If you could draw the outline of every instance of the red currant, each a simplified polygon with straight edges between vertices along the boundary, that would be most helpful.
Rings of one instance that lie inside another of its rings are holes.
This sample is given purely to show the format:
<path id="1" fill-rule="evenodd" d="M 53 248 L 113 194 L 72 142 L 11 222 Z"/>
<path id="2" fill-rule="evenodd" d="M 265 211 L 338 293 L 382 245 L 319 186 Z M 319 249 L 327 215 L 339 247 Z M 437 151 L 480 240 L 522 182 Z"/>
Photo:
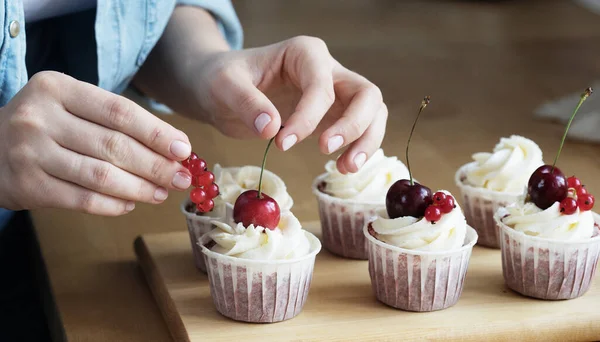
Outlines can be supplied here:
<path id="1" fill-rule="evenodd" d="M 594 205 L 595 201 L 595 199 L 593 195 L 589 194 L 584 194 L 580 196 L 578 196 L 578 201 L 577 201 L 579 206 L 582 211 L 588 211 L 592 209 Z"/>
<path id="2" fill-rule="evenodd" d="M 441 211 L 445 214 L 449 213 L 456 207 L 455 200 L 452 196 L 447 196 L 445 200 L 440 206 Z"/>
<path id="3" fill-rule="evenodd" d="M 189 169 L 189 167 L 190 161 L 199 159 L 198 155 L 194 152 L 191 152 L 190 156 L 186 159 L 187 160 L 182 161 L 182 165 L 187 168 Z"/>
<path id="4" fill-rule="evenodd" d="M 205 212 L 204 213 L 212 211 L 214 207 L 214 203 L 213 200 L 208 200 L 202 203 L 196 204 L 197 209 L 201 212 Z"/>
<path id="5" fill-rule="evenodd" d="M 207 198 L 207 194 L 206 193 L 203 189 L 199 188 L 194 188 L 190 193 L 190 198 L 193 203 L 199 204 L 205 202 Z"/>
<path id="6" fill-rule="evenodd" d="M 441 206 L 445 201 L 447 197 L 447 196 L 444 192 L 438 191 L 433 196 L 433 204 L 436 205 Z"/>
<path id="7" fill-rule="evenodd" d="M 219 194 L 219 188 L 217 184 L 215 183 L 213 183 L 209 185 L 204 187 L 204 191 L 205 190 L 208 197 L 209 198 L 211 199 L 217 197 Z"/>
<path id="8" fill-rule="evenodd" d="M 571 197 L 567 197 L 560 202 L 560 211 L 562 214 L 569 215 L 574 214 L 577 210 L 578 206 L 577 201 Z"/>
<path id="9" fill-rule="evenodd" d="M 582 185 L 580 188 L 576 189 L 576 192 L 578 197 L 581 196 L 588 194 L 588 192 L 586 188 Z"/>
<path id="10" fill-rule="evenodd" d="M 572 176 L 568 178 L 567 181 L 568 188 L 572 188 L 577 189 L 582 186 L 581 182 L 577 177 L 573 176 Z"/>
<path id="11" fill-rule="evenodd" d="M 431 205 L 430 204 L 425 211 L 425 215 L 424 215 L 427 220 L 433 223 L 434 223 L 440 219 L 442 215 L 442 211 L 441 210 L 438 206 Z"/>
<path id="12" fill-rule="evenodd" d="M 204 172 L 206 170 L 207 166 L 206 162 L 202 159 L 193 159 L 195 160 L 190 160 L 189 165 L 189 170 L 193 176 L 197 176 Z"/>
<path id="13" fill-rule="evenodd" d="M 196 181 L 198 185 L 196 186 L 204 186 L 204 187 L 208 186 L 213 183 L 215 179 L 213 173 L 209 171 L 205 171 L 196 176 L 197 180 Z"/>

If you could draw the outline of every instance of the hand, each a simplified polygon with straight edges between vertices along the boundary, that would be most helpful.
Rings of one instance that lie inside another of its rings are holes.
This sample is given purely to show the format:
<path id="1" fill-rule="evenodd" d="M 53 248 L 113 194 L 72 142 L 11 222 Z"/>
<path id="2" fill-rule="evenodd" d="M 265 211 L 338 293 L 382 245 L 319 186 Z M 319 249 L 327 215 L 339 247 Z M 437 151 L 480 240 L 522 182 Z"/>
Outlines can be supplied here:
<path id="1" fill-rule="evenodd" d="M 337 167 L 341 173 L 356 172 L 379 147 L 384 136 L 388 112 L 379 89 L 365 78 L 345 68 L 333 58 L 322 40 L 310 37 L 297 37 L 270 46 L 239 51 L 227 51 L 217 52 L 204 59 L 191 74 L 198 78 L 195 85 L 205 119 L 227 135 L 240 138 L 258 135 L 263 138 L 270 138 L 277 135 L 276 144 L 282 150 L 286 150 L 315 132 L 322 132 L 319 141 L 320 150 L 328 155 L 348 145 L 345 152 L 338 158 Z M 277 108 L 267 95 L 278 92 L 286 98 Z M 288 112 L 281 109 L 291 104 L 292 108 Z M 285 127 L 279 131 L 282 122 Z"/>
<path id="2" fill-rule="evenodd" d="M 166 199 L 169 189 L 187 189 L 191 181 L 190 173 L 177 162 L 188 157 L 191 151 L 189 140 L 185 134 L 160 120 L 131 101 L 65 75 L 53 72 L 42 72 L 33 76 L 24 88 L 4 107 L 0 108 L 0 207 L 16 210 L 44 207 L 64 208 L 102 215 L 120 215 L 132 211 L 136 201 L 151 203 L 160 203 Z"/>

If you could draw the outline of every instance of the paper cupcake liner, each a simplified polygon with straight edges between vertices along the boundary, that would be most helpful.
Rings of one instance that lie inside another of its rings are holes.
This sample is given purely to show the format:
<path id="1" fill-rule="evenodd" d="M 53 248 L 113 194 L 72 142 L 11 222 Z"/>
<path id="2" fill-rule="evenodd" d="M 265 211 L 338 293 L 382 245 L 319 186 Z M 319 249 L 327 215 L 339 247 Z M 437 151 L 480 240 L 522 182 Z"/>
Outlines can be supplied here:
<path id="1" fill-rule="evenodd" d="M 307 298 L 311 283 L 316 253 L 320 251 L 321 245 L 318 239 L 312 234 L 305 232 L 311 244 L 311 252 L 304 257 L 292 260 L 284 260 L 266 261 L 243 259 L 227 256 L 213 252 L 203 245 L 209 242 L 210 238 L 206 235 L 202 239 L 202 251 L 206 258 L 211 295 L 218 312 L 225 316 L 238 321 L 257 323 L 273 323 L 293 318 L 301 312 Z"/>
<path id="2" fill-rule="evenodd" d="M 386 207 L 382 204 L 357 202 L 352 200 L 342 199 L 331 196 L 321 191 L 319 187 L 326 175 L 325 174 L 318 177 L 313 184 L 313 192 L 317 198 L 321 223 L 323 247 L 332 253 L 347 258 L 367 260 L 368 258 L 367 242 L 362 231 L 365 224 L 370 218 L 376 216 L 377 211 Z"/>
<path id="3" fill-rule="evenodd" d="M 198 244 L 199 239 L 206 233 L 212 230 L 215 226 L 210 221 L 217 220 L 224 220 L 224 217 L 222 213 L 224 210 L 222 206 L 216 205 L 213 213 L 209 216 L 203 216 L 187 211 L 185 208 L 191 204 L 191 200 L 187 199 L 181 203 L 180 208 L 183 214 L 185 215 L 189 233 L 195 266 L 202 272 L 206 273 L 205 258 Z"/>
<path id="4" fill-rule="evenodd" d="M 455 175 L 455 181 L 462 195 L 462 207 L 468 224 L 476 230 L 479 236 L 477 244 L 492 248 L 500 248 L 500 236 L 498 228 L 494 220 L 494 215 L 499 208 L 509 205 L 518 201 L 523 194 L 498 192 L 483 188 L 479 188 L 468 185 L 464 182 L 466 170 L 475 163 L 469 163 L 460 168 Z"/>
<path id="5" fill-rule="evenodd" d="M 453 306 L 458 300 L 461 295 L 472 249 L 477 240 L 477 233 L 473 228 L 467 227 L 467 233 L 464 246 L 452 251 L 430 252 L 409 250 L 387 244 L 373 237 L 369 232 L 370 223 L 366 223 L 363 232 L 368 241 L 369 259 L 369 271 L 372 287 L 377 299 L 384 304 L 399 309 L 409 311 L 424 312 L 440 310 Z"/>
<path id="6" fill-rule="evenodd" d="M 500 209 L 494 216 L 501 233 L 501 249 L 503 273 L 505 281 L 509 288 L 526 296 L 548 300 L 560 300 L 577 298 L 586 293 L 590 286 L 596 271 L 600 254 L 600 236 L 596 236 L 586 241 L 580 242 L 568 242 L 531 236 L 515 230 L 503 223 L 500 219 L 506 215 L 506 210 Z M 600 217 L 594 213 L 597 235 Z"/>

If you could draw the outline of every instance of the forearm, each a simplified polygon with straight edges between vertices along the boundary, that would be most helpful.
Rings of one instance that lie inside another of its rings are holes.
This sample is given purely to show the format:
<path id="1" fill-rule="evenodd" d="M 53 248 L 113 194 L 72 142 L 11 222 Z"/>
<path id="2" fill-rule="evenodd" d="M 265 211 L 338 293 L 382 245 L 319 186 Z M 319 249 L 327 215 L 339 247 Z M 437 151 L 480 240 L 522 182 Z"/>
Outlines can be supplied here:
<path id="1" fill-rule="evenodd" d="M 200 96 L 194 82 L 203 61 L 216 53 L 229 50 L 229 46 L 220 31 L 213 17 L 206 11 L 200 8 L 188 6 L 177 6 L 162 36 L 133 80 L 133 84 L 146 95 L 151 97 L 160 102 L 165 104 L 178 113 L 202 120 L 206 117 L 201 107 Z"/>

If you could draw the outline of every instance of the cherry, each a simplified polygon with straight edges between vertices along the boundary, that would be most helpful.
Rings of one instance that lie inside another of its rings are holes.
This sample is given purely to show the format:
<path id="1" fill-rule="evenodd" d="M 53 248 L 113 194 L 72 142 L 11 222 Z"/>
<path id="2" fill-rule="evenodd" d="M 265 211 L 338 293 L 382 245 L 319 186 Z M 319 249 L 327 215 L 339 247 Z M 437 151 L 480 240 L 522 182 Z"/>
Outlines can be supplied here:
<path id="1" fill-rule="evenodd" d="M 208 197 L 210 198 L 214 198 L 218 196 L 219 194 L 219 188 L 217 184 L 215 183 L 213 183 L 209 185 L 204 187 L 204 191 L 205 190 Z"/>
<path id="2" fill-rule="evenodd" d="M 204 187 L 208 186 L 214 182 L 215 178 L 213 173 L 209 171 L 205 171 L 197 175 L 192 177 L 192 185 L 199 187 L 204 186 Z"/>
<path id="3" fill-rule="evenodd" d="M 577 203 L 582 211 L 588 211 L 592 209 L 594 205 L 595 201 L 595 199 L 593 195 L 589 194 L 583 194 L 585 195 L 578 196 L 578 198 Z"/>
<path id="4" fill-rule="evenodd" d="M 262 165 L 259 179 L 258 190 L 248 190 L 242 193 L 236 200 L 233 210 L 233 218 L 236 223 L 242 223 L 246 228 L 250 225 L 261 226 L 265 228 L 273 230 L 277 228 L 280 220 L 280 208 L 277 202 L 272 198 L 266 194 L 262 193 L 262 179 L 268 152 L 272 143 L 275 138 L 273 137 L 269 142 L 264 153 Z"/>
<path id="5" fill-rule="evenodd" d="M 205 170 L 206 172 L 207 166 L 206 162 L 202 159 L 193 159 L 195 160 L 190 160 L 188 168 L 193 177 L 194 176 L 198 176 L 204 172 Z"/>
<path id="6" fill-rule="evenodd" d="M 455 207 L 456 209 L 455 199 L 451 196 L 447 196 L 445 202 L 440 205 L 440 210 L 441 208 L 442 213 L 446 214 L 451 212 Z"/>
<path id="7" fill-rule="evenodd" d="M 428 206 L 430 206 L 433 202 L 431 190 L 427 187 L 415 182 L 411 185 L 410 180 L 403 179 L 395 182 L 388 191 L 386 197 L 386 207 L 388 214 L 391 219 L 407 216 L 418 217 L 423 217 Z"/>
<path id="8" fill-rule="evenodd" d="M 198 155 L 194 152 L 191 152 L 190 156 L 185 160 L 182 161 L 182 166 L 189 169 L 189 165 L 190 161 L 199 159 Z"/>
<path id="9" fill-rule="evenodd" d="M 577 201 L 574 198 L 570 197 L 565 197 L 560 203 L 560 211 L 562 214 L 569 215 L 573 214 L 577 211 L 578 205 Z"/>
<path id="10" fill-rule="evenodd" d="M 433 203 L 436 205 L 441 206 L 446 200 L 447 196 L 444 192 L 438 191 L 433 196 Z"/>
<path id="11" fill-rule="evenodd" d="M 213 210 L 214 206 L 214 202 L 211 198 L 210 200 L 205 201 L 202 203 L 196 204 L 197 209 L 201 212 L 209 212 Z"/>
<path id="12" fill-rule="evenodd" d="M 568 188 L 566 179 L 563 173 L 556 167 L 549 165 L 542 165 L 530 177 L 528 185 L 528 193 L 532 202 L 541 209 L 546 209 L 553 205 L 555 202 L 559 202 L 567 197 Z"/>
<path id="13" fill-rule="evenodd" d="M 441 218 L 442 214 L 440 207 L 432 205 L 430 205 L 430 206 L 426 208 L 424 215 L 426 220 L 427 220 L 433 223 L 437 222 Z"/>
<path id="14" fill-rule="evenodd" d="M 199 204 L 205 202 L 208 197 L 206 192 L 203 189 L 199 188 L 194 188 L 190 193 L 190 198 L 193 203 Z"/>
<path id="15" fill-rule="evenodd" d="M 568 188 L 579 189 L 582 185 L 581 181 L 576 177 L 574 176 L 570 176 L 572 177 L 567 178 L 567 182 Z"/>

